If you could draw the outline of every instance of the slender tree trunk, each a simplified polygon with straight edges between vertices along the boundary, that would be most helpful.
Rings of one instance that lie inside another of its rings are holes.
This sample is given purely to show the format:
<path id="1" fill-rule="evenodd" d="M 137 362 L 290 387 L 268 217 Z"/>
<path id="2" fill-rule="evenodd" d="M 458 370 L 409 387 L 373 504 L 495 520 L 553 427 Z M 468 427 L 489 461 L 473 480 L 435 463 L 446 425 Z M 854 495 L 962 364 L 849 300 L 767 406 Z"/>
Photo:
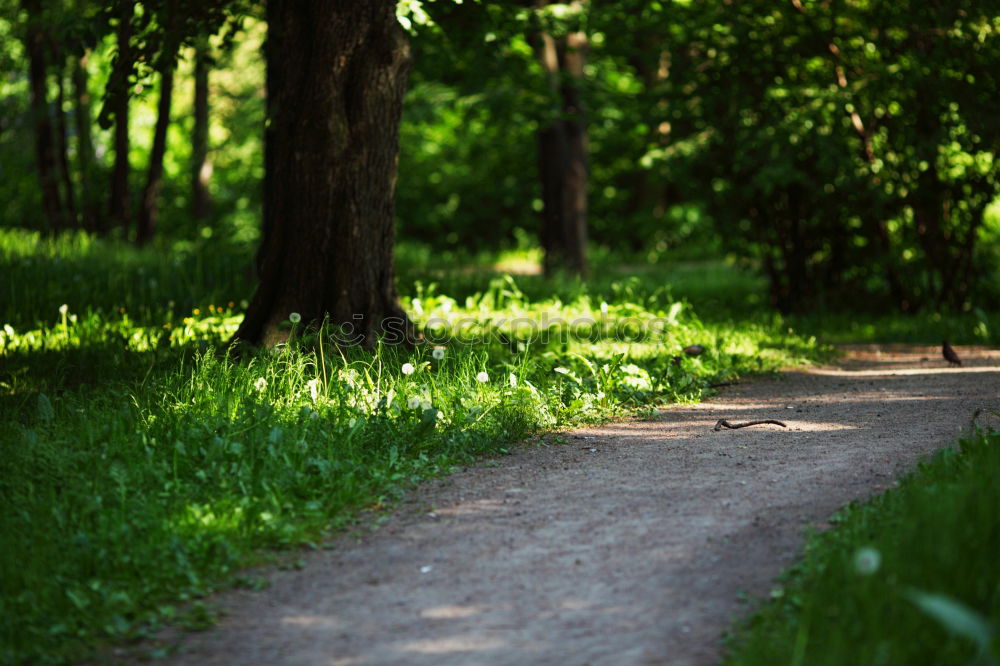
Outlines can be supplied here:
<path id="1" fill-rule="evenodd" d="M 538 134 L 539 172 L 542 188 L 543 211 L 540 236 L 545 255 L 544 266 L 546 274 L 562 268 L 582 275 L 586 274 L 587 212 L 587 137 L 585 113 L 580 94 L 588 38 L 581 32 L 573 32 L 558 40 L 544 31 L 533 37 L 536 53 L 545 71 L 556 105 L 556 119 Z M 541 5 L 551 4 L 543 0 Z"/>
<path id="2" fill-rule="evenodd" d="M 212 165 L 208 158 L 209 112 L 209 84 L 210 54 L 208 40 L 202 37 L 196 48 L 194 74 L 194 124 L 192 136 L 191 183 L 192 193 L 192 214 L 195 219 L 202 220 L 210 216 L 212 203 L 209 187 Z"/>
<path id="3" fill-rule="evenodd" d="M 672 52 L 663 48 L 664 40 L 663 31 L 657 31 L 638 37 L 635 52 L 627 59 L 643 84 L 643 97 L 648 105 L 649 115 L 647 122 L 649 126 L 644 143 L 645 147 L 653 146 L 664 147 L 669 144 L 671 124 L 663 120 L 667 115 L 667 103 L 659 89 L 668 78 L 672 60 Z M 659 220 L 664 216 L 671 203 L 684 200 L 671 184 L 658 184 L 650 169 L 642 167 L 637 160 L 632 170 L 626 174 L 628 198 L 624 204 L 623 217 L 630 220 L 639 217 Z M 639 251 L 648 244 L 649 239 L 633 233 L 630 238 L 630 246 L 633 251 Z"/>
<path id="4" fill-rule="evenodd" d="M 127 233 L 130 224 L 131 198 L 129 184 L 130 169 L 129 154 L 130 147 L 129 132 L 129 81 L 134 62 L 134 54 L 130 43 L 132 32 L 132 20 L 135 3 L 130 0 L 123 0 L 120 5 L 118 14 L 117 41 L 118 52 L 113 64 L 111 94 L 109 108 L 114 120 L 114 144 L 115 160 L 112 173 L 109 207 L 109 217 L 112 224 L 119 227 Z"/>
<path id="5" fill-rule="evenodd" d="M 84 228 L 93 232 L 102 233 L 106 231 L 100 208 L 100 196 L 101 190 L 98 181 L 91 130 L 91 117 L 90 98 L 88 88 L 88 67 L 89 53 L 84 53 L 75 60 L 72 73 L 73 87 L 75 129 L 77 134 L 77 150 L 80 188 L 81 194 L 81 221 Z"/>
<path id="6" fill-rule="evenodd" d="M 79 220 L 76 203 L 75 187 L 69 161 L 69 151 L 68 132 L 65 109 L 65 77 L 61 70 L 57 75 L 57 97 L 55 107 L 56 133 L 58 157 L 59 176 L 62 184 L 65 218 L 71 227 L 79 227 Z"/>
<path id="7" fill-rule="evenodd" d="M 393 224 L 400 121 L 409 63 L 409 45 L 395 18 L 395 0 L 344 0 L 338 3 L 267 0 L 267 128 L 265 134 L 265 179 L 263 237 L 257 261 L 260 283 L 235 338 L 257 345 L 273 345 L 288 338 L 287 321 L 291 312 L 300 313 L 304 324 L 321 322 L 326 316 L 346 334 L 342 342 L 369 344 L 382 332 L 389 341 L 400 341 L 411 327 L 398 302 L 393 268 Z"/>
<path id="8" fill-rule="evenodd" d="M 150 241 L 154 235 L 158 216 L 158 202 L 163 180 L 163 162 L 166 150 L 167 133 L 170 122 L 170 113 L 174 73 L 174 64 L 172 60 L 160 69 L 160 93 L 157 119 L 154 131 L 154 137 L 149 159 L 146 183 L 141 198 L 137 218 L 137 244 L 144 244 Z"/>
<path id="9" fill-rule="evenodd" d="M 48 229 L 52 233 L 62 230 L 66 225 L 65 215 L 60 199 L 54 138 L 54 134 L 47 96 L 47 66 L 44 28 L 40 24 L 41 7 L 39 0 L 23 0 L 22 6 L 28 13 L 28 24 L 26 32 L 25 47 L 29 62 L 29 76 L 31 92 L 31 108 L 35 138 L 35 154 L 42 199 L 42 206 Z"/>

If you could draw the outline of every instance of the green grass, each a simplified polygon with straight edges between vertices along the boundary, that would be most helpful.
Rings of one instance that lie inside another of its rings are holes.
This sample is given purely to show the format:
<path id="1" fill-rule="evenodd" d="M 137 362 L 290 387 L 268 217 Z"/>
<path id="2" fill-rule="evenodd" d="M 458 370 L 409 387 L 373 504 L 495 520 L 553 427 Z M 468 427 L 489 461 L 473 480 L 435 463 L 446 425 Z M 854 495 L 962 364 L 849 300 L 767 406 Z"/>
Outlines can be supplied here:
<path id="1" fill-rule="evenodd" d="M 865 503 L 851 504 L 837 515 L 834 529 L 811 536 L 803 561 L 790 570 L 772 594 L 773 599 L 739 630 L 728 666 L 883 664 L 890 665 L 951 664 L 996 664 L 1000 658 L 1000 528 L 1000 433 L 993 431 L 966 437 L 956 449 L 942 450 L 892 490 Z"/>
<path id="2" fill-rule="evenodd" d="M 153 247 L 140 250 L 79 236 L 50 241 L 20 232 L 1 231 L 0 270 L 7 276 L 0 315 L 0 663 L 60 663 L 79 659 L 106 644 L 142 638 L 167 621 L 201 627 L 213 619 L 203 597 L 223 585 L 250 584 L 239 571 L 282 550 L 312 544 L 343 527 L 363 508 L 385 506 L 406 487 L 481 455 L 497 455 L 535 431 L 644 413 L 663 402 L 699 400 L 717 382 L 825 357 L 817 340 L 790 333 L 781 319 L 767 313 L 748 319 L 719 306 L 716 315 L 701 317 L 698 302 L 712 310 L 711 294 L 694 289 L 710 279 L 734 286 L 718 302 L 744 298 L 754 290 L 744 278 L 720 266 L 677 270 L 605 271 L 593 282 L 502 276 L 459 269 L 436 275 L 419 269 L 420 248 L 401 248 L 401 290 L 411 315 L 443 350 L 380 348 L 373 353 L 333 347 L 324 332 L 297 330 L 290 345 L 235 360 L 221 349 L 238 324 L 250 251 L 241 246 Z M 696 342 L 709 348 L 705 355 L 671 363 L 682 346 Z"/>
<path id="3" fill-rule="evenodd" d="M 806 335 L 815 336 L 828 344 L 855 343 L 905 343 L 940 344 L 943 338 L 955 344 L 972 345 L 1000 345 L 1000 311 L 974 308 L 967 312 L 957 314 L 939 312 L 905 315 L 896 313 L 862 315 L 846 313 L 820 313 L 787 317 L 785 321 L 794 329 Z"/>

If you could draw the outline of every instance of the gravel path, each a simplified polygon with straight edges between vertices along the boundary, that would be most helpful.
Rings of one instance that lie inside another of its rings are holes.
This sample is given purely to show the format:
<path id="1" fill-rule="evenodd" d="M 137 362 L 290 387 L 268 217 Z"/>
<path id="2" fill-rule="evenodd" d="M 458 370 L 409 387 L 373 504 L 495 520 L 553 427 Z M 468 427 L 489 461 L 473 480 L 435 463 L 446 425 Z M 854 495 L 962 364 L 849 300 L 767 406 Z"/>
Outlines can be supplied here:
<path id="1" fill-rule="evenodd" d="M 484 462 L 413 491 L 396 513 L 378 527 L 342 537 L 305 556 L 304 570 L 269 574 L 272 586 L 263 592 L 233 591 L 216 599 L 228 612 L 218 628 L 184 637 L 172 664 L 432 665 L 473 664 L 646 664 L 715 664 L 721 653 L 720 636 L 748 606 L 739 599 L 766 595 L 774 576 L 793 561 L 803 542 L 803 527 L 820 526 L 842 504 L 884 489 L 923 455 L 953 443 L 977 407 L 1000 409 L 1000 352 L 959 347 L 965 366 L 950 369 L 935 348 L 853 348 L 838 366 L 791 372 L 723 389 L 719 396 L 701 405 L 663 409 L 658 419 L 550 435 L 540 445 L 522 447 L 509 456 Z M 774 417 L 787 423 L 787 429 L 771 425 L 715 432 L 711 428 L 720 417 L 733 422 Z"/>

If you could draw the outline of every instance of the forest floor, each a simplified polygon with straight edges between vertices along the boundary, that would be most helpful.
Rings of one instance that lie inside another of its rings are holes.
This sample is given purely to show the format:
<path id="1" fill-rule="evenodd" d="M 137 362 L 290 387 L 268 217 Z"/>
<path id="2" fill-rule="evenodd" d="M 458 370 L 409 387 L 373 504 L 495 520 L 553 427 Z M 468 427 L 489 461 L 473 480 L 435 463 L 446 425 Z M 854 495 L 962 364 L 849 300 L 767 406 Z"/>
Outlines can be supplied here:
<path id="1" fill-rule="evenodd" d="M 200 633 L 160 636 L 160 642 L 180 644 L 168 663 L 185 664 L 672 664 L 714 664 L 723 652 L 722 634 L 772 588 L 775 576 L 797 559 L 807 528 L 823 529 L 839 506 L 885 489 L 929 452 L 953 444 L 978 407 L 996 409 L 1000 398 L 1000 351 L 959 347 L 964 367 L 948 368 L 937 347 L 853 346 L 836 365 L 795 370 L 722 388 L 718 396 L 698 405 L 662 408 L 657 419 L 550 434 L 501 458 L 489 459 L 409 492 L 390 515 L 366 517 L 359 528 L 302 555 L 302 569 L 264 572 L 271 584 L 265 591 L 233 590 L 215 598 L 224 615 L 216 627 Z M 787 423 L 714 432 L 717 420 L 777 419 Z"/>

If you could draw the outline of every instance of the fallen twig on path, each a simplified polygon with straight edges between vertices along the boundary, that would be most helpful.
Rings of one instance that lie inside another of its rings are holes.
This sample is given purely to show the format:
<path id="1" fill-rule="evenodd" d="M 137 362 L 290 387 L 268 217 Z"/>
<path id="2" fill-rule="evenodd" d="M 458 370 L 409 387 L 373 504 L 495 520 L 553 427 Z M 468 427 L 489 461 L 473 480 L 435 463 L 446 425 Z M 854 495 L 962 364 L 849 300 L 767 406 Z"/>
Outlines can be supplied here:
<path id="1" fill-rule="evenodd" d="M 757 420 L 741 423 L 733 424 L 723 419 L 720 419 L 713 428 L 714 431 L 720 431 L 723 427 L 731 429 L 735 429 L 764 424 L 772 424 L 784 427 L 788 426 L 784 423 L 773 419 Z"/>

